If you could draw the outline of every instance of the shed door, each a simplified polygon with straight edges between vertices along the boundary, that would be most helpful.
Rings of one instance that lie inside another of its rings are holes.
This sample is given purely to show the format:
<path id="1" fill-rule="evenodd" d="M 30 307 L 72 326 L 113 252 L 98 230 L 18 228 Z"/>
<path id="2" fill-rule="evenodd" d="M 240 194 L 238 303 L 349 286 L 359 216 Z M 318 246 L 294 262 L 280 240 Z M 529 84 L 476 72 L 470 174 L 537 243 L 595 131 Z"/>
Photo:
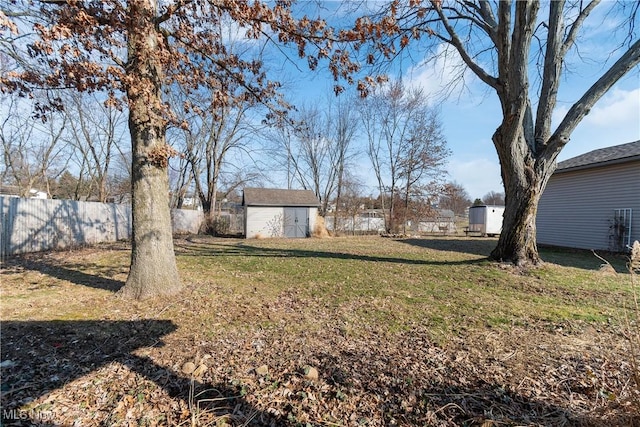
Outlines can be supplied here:
<path id="1" fill-rule="evenodd" d="M 308 208 L 284 208 L 284 231 L 285 237 L 292 238 L 302 238 L 307 237 L 307 232 L 309 220 L 308 217 Z"/>

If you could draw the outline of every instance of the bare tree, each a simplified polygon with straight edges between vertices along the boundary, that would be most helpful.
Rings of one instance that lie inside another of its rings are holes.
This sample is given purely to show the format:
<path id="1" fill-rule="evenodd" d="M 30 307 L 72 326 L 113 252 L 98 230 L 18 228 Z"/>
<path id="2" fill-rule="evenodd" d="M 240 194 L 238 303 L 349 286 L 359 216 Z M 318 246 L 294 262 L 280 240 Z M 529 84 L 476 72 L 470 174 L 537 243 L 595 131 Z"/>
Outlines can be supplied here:
<path id="1" fill-rule="evenodd" d="M 365 204 L 362 200 L 366 200 L 363 196 L 364 192 L 364 186 L 360 179 L 354 174 L 347 170 L 345 170 L 342 182 L 341 198 L 336 203 L 336 210 L 334 213 L 334 232 L 340 231 L 336 217 L 348 218 L 347 223 L 352 225 L 351 229 L 354 235 L 356 231 L 357 219 L 358 213 L 360 213 Z"/>
<path id="2" fill-rule="evenodd" d="M 355 178 L 347 176 L 346 168 L 357 153 L 353 152 L 352 145 L 358 126 L 358 122 L 355 109 L 355 102 L 351 99 L 338 98 L 333 102 L 330 100 L 327 110 L 327 127 L 328 137 L 332 143 L 332 148 L 330 151 L 331 167 L 335 172 L 336 185 L 335 186 L 335 208 L 333 229 L 337 230 L 337 222 L 342 205 L 342 197 L 346 186 L 350 193 L 349 197 L 352 198 L 354 190 L 357 187 Z"/>
<path id="3" fill-rule="evenodd" d="M 293 123 L 286 120 L 282 120 L 274 123 L 264 132 L 265 148 L 265 156 L 269 160 L 261 162 L 263 169 L 278 171 L 286 177 L 286 188 L 291 190 L 296 179 L 296 160 L 293 156 L 295 149 L 294 128 Z M 266 181 L 274 181 L 269 179 Z"/>
<path id="4" fill-rule="evenodd" d="M 120 203 L 131 202 L 131 193 L 132 185 L 131 181 L 132 173 L 132 155 L 130 150 L 119 150 L 117 155 L 114 160 L 111 177 L 110 178 L 113 198 L 116 203 Z"/>
<path id="5" fill-rule="evenodd" d="M 171 160 L 169 166 L 169 182 L 171 195 L 170 206 L 177 209 L 182 209 L 192 189 L 193 178 L 193 174 L 187 159 L 187 155 L 181 155 Z M 167 140 L 174 145 L 180 146 L 178 141 L 172 140 L 170 131 L 168 131 Z"/>
<path id="6" fill-rule="evenodd" d="M 78 93 L 69 93 L 64 96 L 65 113 L 69 118 L 65 138 L 74 148 L 74 152 L 79 173 L 78 179 L 80 183 L 86 181 L 87 194 L 84 195 L 84 199 L 94 198 L 101 202 L 105 202 L 111 197 L 110 180 L 111 167 L 114 157 L 121 153 L 125 143 L 129 144 L 125 119 L 125 112 L 106 104 L 94 95 Z"/>
<path id="7" fill-rule="evenodd" d="M 484 0 L 466 1 L 449 1 L 433 0 L 429 2 L 410 2 L 406 7 L 393 2 L 382 16 L 360 19 L 371 24 L 361 31 L 363 42 L 369 36 L 378 52 L 388 59 L 395 57 L 399 49 L 419 40 L 427 40 L 422 46 L 431 49 L 428 57 L 435 58 L 441 46 L 451 46 L 468 69 L 497 94 L 502 108 L 502 122 L 492 137 L 501 165 L 501 173 L 506 195 L 503 227 L 497 246 L 491 254 L 493 259 L 509 261 L 519 265 L 539 263 L 535 219 L 539 199 L 556 167 L 556 159 L 570 139 L 571 133 L 600 98 L 621 78 L 640 63 L 640 41 L 634 39 L 639 2 L 619 2 L 614 4 L 624 15 L 619 24 L 622 29 L 628 23 L 630 30 L 619 39 L 618 49 L 612 52 L 613 62 L 603 67 L 603 72 L 581 95 L 556 125 L 552 128 L 552 117 L 557 103 L 559 88 L 573 59 L 580 59 L 582 55 L 571 55 L 595 10 L 600 4 L 599 0 L 577 2 L 560 0 L 542 4 L 535 0 L 489 2 Z M 534 86 L 529 80 L 536 75 L 540 85 Z"/>
<path id="8" fill-rule="evenodd" d="M 177 162 L 180 166 L 178 175 L 177 202 L 181 200 L 188 188 L 193 184 L 193 190 L 205 213 L 205 232 L 215 233 L 218 199 L 222 180 L 227 184 L 224 195 L 253 179 L 255 175 L 250 166 L 251 156 L 255 150 L 256 137 L 264 127 L 263 121 L 266 114 L 270 112 L 268 106 L 276 104 L 250 96 L 246 96 L 244 84 L 258 85 L 257 79 L 262 78 L 247 71 L 239 83 L 237 76 L 219 76 L 218 88 L 206 88 L 194 93 L 179 87 L 174 88 L 169 98 L 176 116 L 176 122 L 183 126 L 169 129 L 168 137 L 183 154 Z M 240 30 L 227 18 L 215 23 L 227 53 L 245 58 L 254 57 L 256 61 L 261 61 L 259 54 L 252 51 L 252 45 L 240 41 Z M 217 100 L 220 86 L 228 97 L 223 104 Z M 277 93 L 273 96 L 284 108 L 285 104 Z M 235 157 L 242 158 L 242 164 L 234 164 Z"/>
<path id="9" fill-rule="evenodd" d="M 418 198 L 433 180 L 443 176 L 442 165 L 449 153 L 441 131 L 441 127 L 437 113 L 429 106 L 423 93 L 419 90 L 406 90 L 401 83 L 394 83 L 363 100 L 360 111 L 363 126 L 368 142 L 367 153 L 371 161 L 381 195 L 389 195 L 383 198 L 383 210 L 388 205 L 387 231 L 391 232 L 396 231 L 397 225 L 396 200 L 403 200 L 405 207 L 404 212 L 408 212 L 408 205 L 411 198 Z"/>
<path id="10" fill-rule="evenodd" d="M 65 116 L 58 114 L 52 115 L 48 121 L 44 122 L 29 119 L 29 113 L 14 95 L 8 95 L 4 97 L 7 113 L 0 125 L 0 136 L 3 150 L 2 155 L 3 167 L 0 173 L 2 177 L 2 183 L 17 186 L 22 197 L 30 197 L 31 190 L 45 191 L 51 198 L 52 192 L 52 185 L 65 168 L 68 161 L 68 153 L 62 138 L 67 120 Z"/>
<path id="11" fill-rule="evenodd" d="M 330 137 L 335 131 L 329 131 L 330 123 L 329 116 L 321 112 L 318 106 L 307 107 L 299 109 L 289 121 L 278 122 L 275 126 L 273 142 L 277 145 L 273 150 L 276 161 L 286 168 L 289 188 L 295 180 L 302 188 L 312 190 L 319 199 L 321 204 L 319 214 L 325 216 L 329 203 L 336 189 L 339 171 L 335 168 L 340 157 L 335 140 Z"/>
<path id="12" fill-rule="evenodd" d="M 504 193 L 501 192 L 491 191 L 484 195 L 482 199 L 485 204 L 490 205 L 504 205 L 505 200 Z"/>
<path id="13" fill-rule="evenodd" d="M 407 221 L 411 216 L 416 222 L 430 211 L 433 197 L 437 193 L 439 181 L 445 174 L 442 168 L 446 159 L 451 154 L 446 146 L 446 142 L 442 133 L 440 120 L 436 110 L 430 109 L 417 117 L 411 126 L 410 137 L 406 142 L 406 146 L 400 151 L 404 154 L 400 164 L 400 176 L 404 190 L 404 204 L 403 227 L 405 234 Z M 409 205 L 412 201 L 415 206 L 414 215 L 410 215 Z"/>
<path id="14" fill-rule="evenodd" d="M 472 202 L 468 193 L 461 184 L 455 182 L 445 183 L 442 189 L 439 204 L 439 208 L 448 209 L 452 211 L 457 215 L 463 215 L 466 209 L 471 206 Z"/>
<path id="15" fill-rule="evenodd" d="M 243 152 L 249 155 L 252 150 L 251 143 L 259 132 L 262 126 L 257 118 L 257 113 L 263 106 L 254 99 L 242 96 L 242 87 L 233 81 L 227 81 L 227 91 L 232 98 L 223 105 L 215 105 L 215 92 L 208 92 L 173 94 L 172 101 L 176 106 L 175 110 L 180 122 L 189 124 L 183 128 L 175 128 L 169 132 L 169 138 L 183 154 L 184 159 L 180 159 L 178 194 L 184 193 L 192 182 L 195 195 L 199 200 L 205 214 L 206 231 L 214 234 L 217 214 L 216 208 L 221 181 L 225 173 L 237 177 L 231 162 L 231 155 Z M 241 169 L 248 169 L 247 165 L 243 164 Z M 182 113 L 179 106 L 186 106 Z M 233 191 L 233 187 L 226 190 Z"/>

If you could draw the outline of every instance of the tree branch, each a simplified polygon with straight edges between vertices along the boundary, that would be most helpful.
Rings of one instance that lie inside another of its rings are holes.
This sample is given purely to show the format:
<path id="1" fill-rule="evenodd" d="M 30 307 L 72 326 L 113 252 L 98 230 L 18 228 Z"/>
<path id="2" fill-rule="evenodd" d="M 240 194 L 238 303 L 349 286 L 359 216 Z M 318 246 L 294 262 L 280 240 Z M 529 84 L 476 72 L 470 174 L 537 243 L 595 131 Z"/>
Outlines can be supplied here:
<path id="1" fill-rule="evenodd" d="M 463 60 L 476 75 L 484 82 L 494 88 L 498 87 L 496 78 L 487 73 L 483 68 L 474 61 L 464 47 L 460 39 L 455 30 L 450 23 L 447 17 L 443 12 L 441 8 L 436 6 L 435 8 L 444 26 L 451 38 L 450 44 L 456 48 Z"/>
<path id="2" fill-rule="evenodd" d="M 167 7 L 166 11 L 155 19 L 155 24 L 158 25 L 170 19 L 178 10 L 187 5 L 192 3 L 194 0 L 180 0 L 174 4 Z"/>
<path id="3" fill-rule="evenodd" d="M 495 29 L 498 25 L 494 14 L 488 1 L 486 0 L 481 0 L 479 4 L 480 13 L 483 18 L 490 28 L 492 29 L 495 36 Z"/>
<path id="4" fill-rule="evenodd" d="M 511 89 L 519 92 L 510 94 L 514 97 L 528 97 L 528 93 L 520 93 L 522 89 L 528 90 L 528 80 L 527 65 L 533 32 L 536 22 L 538 7 L 536 2 L 529 0 L 516 1 L 516 8 L 514 28 L 512 36 L 509 58 L 509 71 L 510 76 L 513 80 Z"/>
<path id="5" fill-rule="evenodd" d="M 563 19 L 562 15 L 565 2 L 564 0 L 559 0 L 550 3 L 549 15 L 548 32 L 544 63 L 541 89 L 539 99 L 546 102 L 539 102 L 537 108 L 534 140 L 535 138 L 536 150 L 540 146 L 546 143 L 550 133 L 550 128 L 553 111 L 556 105 L 560 75 L 565 51 L 562 46 L 562 40 L 564 29 Z"/>
<path id="6" fill-rule="evenodd" d="M 509 37 L 511 26 L 511 0 L 506 0 L 498 2 L 498 22 L 495 42 L 498 54 L 498 79 L 503 86 L 506 82 L 507 77 L 506 73 L 508 69 L 510 60 L 509 56 L 511 51 L 511 42 Z"/>
<path id="7" fill-rule="evenodd" d="M 582 10 L 571 27 L 570 31 L 565 40 L 562 47 L 562 58 L 574 43 L 576 39 L 578 31 L 581 28 L 584 21 L 589 15 L 594 8 L 599 4 L 601 0 L 593 0 L 588 4 L 586 8 Z"/>
<path id="8" fill-rule="evenodd" d="M 638 40 L 612 65 L 610 69 L 601 76 L 570 109 L 552 136 L 548 145 L 551 153 L 560 151 L 569 141 L 569 136 L 578 124 L 582 118 L 588 114 L 595 103 L 622 77 L 631 69 L 640 63 L 640 40 Z"/>

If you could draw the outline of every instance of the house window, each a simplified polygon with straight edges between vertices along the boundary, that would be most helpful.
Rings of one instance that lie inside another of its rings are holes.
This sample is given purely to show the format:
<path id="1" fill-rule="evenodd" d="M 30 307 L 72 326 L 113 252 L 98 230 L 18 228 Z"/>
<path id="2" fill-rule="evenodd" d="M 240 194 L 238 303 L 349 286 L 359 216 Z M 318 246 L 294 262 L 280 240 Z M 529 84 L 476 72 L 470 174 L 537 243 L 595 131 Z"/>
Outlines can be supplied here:
<path id="1" fill-rule="evenodd" d="M 631 247 L 631 231 L 632 209 L 628 208 L 623 208 L 614 210 L 613 220 L 611 220 L 609 237 L 611 250 L 616 251 L 624 251 Z"/>

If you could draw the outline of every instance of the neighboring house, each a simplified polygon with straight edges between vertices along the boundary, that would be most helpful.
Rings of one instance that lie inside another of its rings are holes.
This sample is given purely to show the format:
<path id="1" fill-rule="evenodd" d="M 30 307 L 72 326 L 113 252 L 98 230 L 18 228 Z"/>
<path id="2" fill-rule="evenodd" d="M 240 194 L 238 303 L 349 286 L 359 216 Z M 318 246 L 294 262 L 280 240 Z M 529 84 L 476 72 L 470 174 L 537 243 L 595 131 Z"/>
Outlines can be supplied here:
<path id="1" fill-rule="evenodd" d="M 302 238 L 310 236 L 314 228 L 318 211 L 319 201 L 313 192 L 309 190 L 295 190 L 252 188 L 245 188 L 243 192 L 243 205 L 245 209 L 245 238 L 272 237 L 279 237 Z"/>
<path id="2" fill-rule="evenodd" d="M 16 186 L 10 186 L 0 185 L 0 196 L 9 197 L 22 197 L 21 194 L 20 187 Z M 29 195 L 28 198 L 43 199 L 48 199 L 48 195 L 47 192 L 42 191 L 35 189 L 30 189 L 28 192 Z"/>
<path id="3" fill-rule="evenodd" d="M 200 198 L 195 196 L 187 196 L 185 197 L 184 197 L 181 209 L 190 209 L 202 211 L 202 206 L 200 200 Z"/>
<path id="4" fill-rule="evenodd" d="M 640 141 L 596 150 L 558 163 L 558 167 L 550 179 L 539 203 L 537 217 L 537 242 L 542 244 L 575 248 L 620 251 L 624 251 L 636 240 L 640 240 Z"/>
<path id="5" fill-rule="evenodd" d="M 29 195 L 30 198 L 43 199 L 48 199 L 48 193 L 43 191 L 32 189 L 29 191 L 30 197 Z"/>

